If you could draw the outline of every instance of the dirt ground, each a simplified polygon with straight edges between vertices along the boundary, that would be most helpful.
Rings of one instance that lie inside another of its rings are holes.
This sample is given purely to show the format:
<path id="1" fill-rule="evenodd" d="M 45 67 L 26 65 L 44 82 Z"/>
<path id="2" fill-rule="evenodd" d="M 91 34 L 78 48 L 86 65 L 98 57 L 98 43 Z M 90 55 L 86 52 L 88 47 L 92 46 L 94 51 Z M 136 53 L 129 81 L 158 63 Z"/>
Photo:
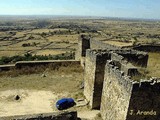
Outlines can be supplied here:
<path id="1" fill-rule="evenodd" d="M 0 80 L 0 117 L 3 116 L 24 115 L 28 114 L 41 113 L 47 113 L 54 112 L 58 111 L 55 106 L 57 100 L 61 99 L 62 98 L 71 97 L 75 99 L 76 102 L 79 99 L 84 99 L 83 93 L 83 89 L 81 89 L 81 85 L 83 81 L 83 71 L 80 65 L 71 65 L 69 66 L 60 66 L 58 70 L 51 70 L 47 68 L 42 72 L 38 73 L 30 74 L 19 75 L 17 76 L 18 71 L 6 73 L 6 75 L 1 75 Z M 71 109 L 74 110 L 85 110 L 88 109 L 84 106 L 76 108 L 76 106 Z M 17 100 L 16 99 L 17 94 L 20 98 L 21 99 Z M 32 71 L 31 70 L 30 68 L 28 72 Z M 34 68 L 32 68 L 33 70 L 34 72 Z M 39 68 L 37 69 L 41 69 L 43 68 Z"/>
<path id="2" fill-rule="evenodd" d="M 30 114 L 41 113 L 45 113 L 54 112 L 54 110 L 53 108 L 55 107 L 54 103 L 58 97 L 59 96 L 50 91 L 26 90 L 18 89 L 16 90 L 11 90 L 1 91 L 0 94 L 0 117 L 5 116 L 23 115 Z M 15 99 L 18 94 L 20 97 L 20 99 L 19 100 L 15 100 Z"/>
<path id="3" fill-rule="evenodd" d="M 49 113 L 56 112 L 58 111 L 55 106 L 55 104 L 58 98 L 65 96 L 65 94 L 67 95 L 67 93 L 66 93 L 57 94 L 53 92 L 49 91 L 31 90 L 26 90 L 18 89 L 16 90 L 11 90 L 1 91 L 0 94 L 0 117 L 8 116 L 21 115 L 34 114 L 45 113 Z M 77 110 L 78 112 L 78 116 L 79 118 L 88 119 L 93 119 L 98 116 L 100 112 L 97 110 L 90 110 L 85 106 L 78 107 L 76 106 L 72 108 L 69 109 L 72 110 Z M 17 100 L 15 99 L 18 94 L 20 98 L 21 99 Z"/>

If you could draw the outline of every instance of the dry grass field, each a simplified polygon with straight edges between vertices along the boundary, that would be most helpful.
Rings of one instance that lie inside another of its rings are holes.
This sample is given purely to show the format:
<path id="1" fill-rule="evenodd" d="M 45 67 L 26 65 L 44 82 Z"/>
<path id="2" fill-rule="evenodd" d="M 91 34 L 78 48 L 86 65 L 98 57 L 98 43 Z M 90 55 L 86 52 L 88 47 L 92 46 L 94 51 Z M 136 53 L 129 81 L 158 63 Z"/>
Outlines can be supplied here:
<path id="1" fill-rule="evenodd" d="M 148 21 L 126 21 L 120 20 L 90 19 L 73 19 L 69 20 L 66 19 L 62 20 L 53 20 L 39 21 L 37 20 L 29 21 L 30 24 L 24 24 L 28 21 L 15 21 L 20 24 L 15 26 L 16 30 L 9 29 L 5 31 L 1 30 L 0 33 L 0 57 L 6 55 L 4 56 L 22 55 L 26 53 L 26 52 L 30 52 L 34 54 L 47 54 L 52 49 L 53 52 L 55 49 L 54 56 L 57 52 L 57 54 L 62 53 L 62 51 L 71 51 L 75 52 L 77 47 L 77 41 L 79 34 L 88 34 L 95 38 L 100 40 L 105 39 L 107 44 L 108 43 L 120 46 L 127 46 L 141 44 L 145 43 L 150 44 L 158 44 L 160 40 L 160 22 Z M 25 26 L 25 30 L 18 30 L 21 26 Z M 23 47 L 24 44 L 30 44 L 29 46 Z M 1 25 L 0 28 L 4 28 Z M 40 27 L 36 25 L 42 26 Z M 10 28 L 10 26 L 7 27 Z"/>
<path id="2" fill-rule="evenodd" d="M 108 40 L 108 41 L 103 42 L 105 43 L 117 46 L 121 47 L 128 46 L 132 46 L 134 44 L 131 42 L 122 42 L 111 40 L 113 41 L 109 40 L 111 41 Z"/>
<path id="3" fill-rule="evenodd" d="M 18 55 L 22 56 L 28 52 L 34 55 L 62 55 L 66 53 L 72 53 L 76 51 L 77 47 L 78 38 L 80 34 L 89 34 L 94 38 L 98 40 L 102 40 L 106 43 L 122 47 L 125 46 L 129 46 L 141 44 L 160 44 L 160 22 L 156 21 L 125 21 L 121 20 L 89 19 L 72 19 L 70 20 L 65 19 L 61 20 L 57 20 L 41 21 L 36 20 L 30 21 L 31 25 L 27 24 L 28 26 L 25 25 L 25 30 L 17 30 L 21 27 L 24 26 L 25 22 L 19 21 L 18 20 L 15 22 L 20 24 L 16 26 L 14 30 L 11 29 L 3 31 L 2 29 L 0 32 L 0 58 L 3 56 L 13 56 Z M 156 70 L 159 65 L 157 57 L 159 56 L 150 53 L 149 63 L 147 71 L 150 71 L 149 74 L 154 73 L 153 76 L 158 75 L 158 69 L 155 74 L 152 69 Z M 41 27 L 35 25 L 40 25 L 44 27 Z M 0 28 L 4 28 L 1 25 Z M 156 61 L 156 65 L 152 65 L 155 63 Z M 48 25 L 45 26 L 46 22 Z M 7 27 L 10 28 L 10 26 Z M 154 53 L 157 54 L 159 53 Z"/>
<path id="4" fill-rule="evenodd" d="M 24 28 L 28 30 L 18 30 L 19 29 L 19 25 L 18 28 L 16 25 L 15 28 L 16 30 L 10 30 L 10 26 L 8 26 L 7 30 L 3 31 L 0 31 L 0 58 L 3 56 L 10 56 L 19 55 L 23 55 L 28 52 L 39 55 L 49 55 L 47 54 L 54 55 L 61 54 L 67 52 L 75 52 L 77 45 L 77 40 L 80 33 L 77 34 L 77 31 L 75 30 L 64 28 L 59 28 L 58 23 L 55 24 L 58 25 L 51 28 L 46 27 L 38 28 L 36 27 L 31 29 L 30 27 L 31 26 Z M 1 29 L 3 29 L 3 26 L 0 26 Z M 1 24 L 1 20 L 0 22 Z"/>
<path id="5" fill-rule="evenodd" d="M 1 73 L 0 84 L 0 116 L 17 115 L 29 114 L 38 113 L 44 113 L 56 111 L 55 104 L 58 99 L 65 97 L 71 97 L 75 99 L 75 100 L 79 99 L 83 99 L 81 85 L 83 81 L 83 71 L 80 65 L 70 65 L 66 67 L 62 66 L 61 65 L 58 69 L 54 69 L 49 66 L 47 67 L 26 68 L 21 70 L 12 70 L 7 72 L 3 72 Z M 16 101 L 15 98 L 16 94 L 20 96 L 20 100 Z M 85 110 L 86 108 L 85 107 L 79 108 L 72 108 L 75 109 L 81 109 Z"/>
<path id="6" fill-rule="evenodd" d="M 19 70 L 15 69 L 5 72 L 5 71 L 0 72 L 0 77 L 1 75 L 0 82 L 1 82 L 0 86 L 0 90 L 15 89 L 15 88 L 20 89 L 25 89 L 48 90 L 52 90 L 58 92 L 58 91 L 61 92 L 61 89 L 64 89 L 64 91 L 68 89 L 68 91 L 70 87 L 74 87 L 78 88 L 77 84 L 78 85 L 82 82 L 83 78 L 82 73 L 83 71 L 80 65 L 70 65 L 66 67 L 65 66 L 61 66 L 61 67 L 57 69 L 53 69 L 52 65 L 46 67 L 42 66 L 36 67 L 31 67 L 33 68 L 27 67 Z M 44 74 L 48 77 L 42 77 L 42 74 Z M 65 83 L 70 82 L 74 84 L 67 84 Z M 66 87 L 60 87 L 61 85 Z M 72 88 L 69 90 L 73 90 Z M 59 90 L 57 89 L 58 87 L 59 89 Z M 60 82 L 57 82 L 58 81 Z"/>

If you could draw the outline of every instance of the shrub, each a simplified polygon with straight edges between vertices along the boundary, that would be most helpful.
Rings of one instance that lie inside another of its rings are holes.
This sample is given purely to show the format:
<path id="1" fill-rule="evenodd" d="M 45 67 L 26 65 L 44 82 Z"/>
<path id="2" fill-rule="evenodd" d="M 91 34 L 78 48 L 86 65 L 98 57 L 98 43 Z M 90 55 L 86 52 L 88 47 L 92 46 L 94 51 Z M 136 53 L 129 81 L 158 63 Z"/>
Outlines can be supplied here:
<path id="1" fill-rule="evenodd" d="M 73 52 L 65 52 L 67 53 L 63 53 L 58 55 L 47 55 L 49 56 L 43 55 L 32 55 L 31 53 L 27 53 L 23 55 L 25 56 L 18 56 L 18 55 L 10 57 L 4 57 L 6 56 L 1 57 L 0 62 L 1 65 L 5 64 L 14 63 L 18 61 L 29 61 L 44 60 L 65 60 L 74 59 L 75 57 L 75 53 Z"/>
<path id="2" fill-rule="evenodd" d="M 2 56 L 0 61 L 1 61 L 2 64 L 6 64 L 11 62 L 12 61 L 11 57 Z"/>

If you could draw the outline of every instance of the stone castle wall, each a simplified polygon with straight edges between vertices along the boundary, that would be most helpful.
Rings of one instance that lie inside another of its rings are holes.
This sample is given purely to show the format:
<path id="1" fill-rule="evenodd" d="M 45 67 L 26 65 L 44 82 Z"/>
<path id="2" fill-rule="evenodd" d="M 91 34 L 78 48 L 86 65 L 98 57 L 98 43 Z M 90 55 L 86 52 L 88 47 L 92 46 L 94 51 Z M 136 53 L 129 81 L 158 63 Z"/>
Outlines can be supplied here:
<path id="1" fill-rule="evenodd" d="M 89 50 L 87 50 L 86 54 L 87 58 L 86 56 L 85 61 L 84 78 L 84 82 L 85 80 L 84 87 L 84 94 L 86 98 L 89 102 L 89 104 L 91 107 L 92 109 L 93 101 L 93 95 L 94 85 L 95 79 L 96 63 L 96 55 L 92 54 L 94 53 Z"/>
<path id="2" fill-rule="evenodd" d="M 102 89 L 103 85 L 104 77 L 104 70 L 107 59 L 110 59 L 110 54 L 108 52 L 104 51 L 105 52 L 101 51 L 91 50 L 87 50 L 86 55 L 85 66 L 84 77 L 85 85 L 84 90 L 84 94 L 89 102 L 91 108 L 100 108 L 101 100 Z"/>
<path id="3" fill-rule="evenodd" d="M 103 41 L 96 40 L 85 35 L 81 35 L 78 40 L 78 47 L 76 55 L 76 60 L 81 60 L 81 58 L 86 56 L 86 50 L 89 49 L 97 49 L 106 50 L 110 50 L 114 51 L 126 59 L 127 61 L 132 63 L 136 65 L 137 66 L 142 67 L 146 67 L 148 62 L 148 54 L 144 52 L 139 51 L 132 49 L 120 47 L 113 45 L 111 45 L 107 43 L 103 43 Z M 159 46 L 157 49 L 159 48 L 160 50 Z"/>
<path id="4" fill-rule="evenodd" d="M 102 94 L 101 101 L 101 115 L 104 120 L 158 120 L 160 117 L 160 92 L 159 94 L 160 88 L 160 79 L 156 78 L 154 78 L 150 80 L 141 80 L 140 82 L 136 82 L 136 81 L 130 79 L 130 76 L 124 74 L 124 71 L 122 71 L 115 65 L 113 61 L 107 61 L 107 63 L 105 67 L 105 74 L 104 78 Z"/>
<path id="5" fill-rule="evenodd" d="M 107 50 L 105 49 L 112 50 L 121 50 L 122 48 L 117 46 L 111 45 L 107 43 L 103 43 L 102 41 L 99 41 L 89 37 L 86 35 L 81 35 L 78 39 L 78 47 L 76 53 L 75 59 L 77 60 L 81 60 L 81 57 L 85 57 L 86 55 L 86 50 L 89 49 L 102 49 Z"/>
<path id="6" fill-rule="evenodd" d="M 58 112 L 52 113 L 38 114 L 30 115 L 26 115 L 12 116 L 0 117 L 0 120 L 77 120 L 77 112 L 75 111 L 71 111 L 73 112 Z"/>
<path id="7" fill-rule="evenodd" d="M 120 71 L 118 67 L 111 64 L 111 63 L 113 63 L 108 61 L 105 67 L 105 73 L 103 87 L 101 107 L 101 115 L 104 120 L 125 120 L 127 115 L 130 98 L 131 97 L 132 85 L 131 80 Z"/>
<path id="8" fill-rule="evenodd" d="M 65 66 L 72 65 L 76 65 L 78 64 L 79 66 L 80 62 L 81 61 L 69 60 L 48 60 L 44 61 L 21 61 L 14 63 L 16 64 L 10 65 L 0 65 L 0 71 L 6 71 L 15 69 L 19 69 L 27 67 L 37 67 L 50 65 L 54 67 Z"/>
<path id="9" fill-rule="evenodd" d="M 90 49 L 90 38 L 88 36 L 82 35 L 78 38 L 78 47 L 76 53 L 75 59 L 77 60 L 81 60 L 81 57 L 85 57 L 86 53 L 86 50 L 89 49 Z"/>
<path id="10" fill-rule="evenodd" d="M 147 45 L 140 45 L 132 47 L 134 50 L 137 50 L 149 52 L 160 52 L 160 45 L 149 45 L 145 44 Z"/>
<path id="11" fill-rule="evenodd" d="M 84 71 L 85 69 L 84 79 L 85 83 L 84 90 L 84 94 L 89 102 L 91 109 L 95 109 L 100 108 L 102 118 L 105 120 L 158 120 L 160 117 L 160 95 L 159 91 L 160 89 L 159 80 L 155 81 L 149 81 L 151 82 L 145 81 L 137 82 L 131 79 L 132 76 L 138 75 L 138 67 L 147 67 L 148 57 L 148 53 L 142 52 L 136 50 L 123 48 L 115 47 L 111 45 L 105 44 L 100 41 L 90 39 L 90 49 L 86 50 L 85 60 L 85 64 Z"/>
<path id="12" fill-rule="evenodd" d="M 144 52 L 134 50 L 130 49 L 132 50 L 123 50 L 115 52 L 117 53 L 122 56 L 123 56 L 125 60 L 135 65 L 136 66 L 143 67 L 147 67 L 148 59 L 148 54 Z"/>
<path id="13" fill-rule="evenodd" d="M 122 56 L 117 53 L 112 53 L 111 56 L 111 60 L 113 60 L 115 65 L 121 70 L 119 71 L 123 71 L 124 75 L 131 76 L 131 77 L 137 74 L 138 74 L 138 72 L 137 67 L 133 65 L 133 64 L 129 62 Z"/>
<path id="14" fill-rule="evenodd" d="M 126 120 L 159 120 L 160 118 L 160 85 L 160 79 L 153 78 L 153 79 L 145 81 L 145 80 L 140 81 L 142 82 L 134 83 L 133 86 L 131 94 L 131 99 L 130 97 L 128 112 Z"/>

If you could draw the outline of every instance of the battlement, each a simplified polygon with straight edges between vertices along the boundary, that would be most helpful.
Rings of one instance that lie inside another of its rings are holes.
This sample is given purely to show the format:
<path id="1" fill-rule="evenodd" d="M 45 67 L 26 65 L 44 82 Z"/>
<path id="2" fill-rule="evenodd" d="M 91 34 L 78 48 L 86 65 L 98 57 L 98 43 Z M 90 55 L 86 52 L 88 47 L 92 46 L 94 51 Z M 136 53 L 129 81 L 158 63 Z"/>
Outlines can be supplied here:
<path id="1" fill-rule="evenodd" d="M 148 54 L 145 52 L 138 51 L 131 48 L 123 47 L 119 47 L 112 45 L 107 44 L 97 40 L 87 38 L 89 42 L 89 45 L 87 49 L 83 49 L 87 52 L 84 56 L 84 79 L 85 83 L 84 90 L 84 94 L 89 103 L 91 109 L 100 109 L 102 118 L 105 120 L 133 120 L 131 119 L 138 120 L 146 119 L 147 120 L 158 119 L 158 115 L 160 114 L 160 107 L 157 106 L 160 104 L 160 99 L 156 98 L 160 98 L 160 94 L 158 92 L 160 89 L 160 80 L 156 78 L 148 80 L 139 80 L 139 82 L 132 79 L 132 77 L 139 75 L 138 68 L 147 67 L 148 59 Z M 144 111 L 149 111 L 153 110 L 157 114 L 153 116 L 137 115 L 135 114 L 137 113 L 131 114 L 132 111 L 136 112 L 139 110 Z"/>
<path id="2" fill-rule="evenodd" d="M 160 111 L 160 107 L 159 109 L 158 105 L 160 102 L 159 98 L 160 96 L 159 92 L 160 88 L 160 79 L 156 78 L 151 78 L 148 80 L 143 80 L 143 79 L 138 82 L 131 79 L 130 76 L 124 74 L 124 71 L 121 71 L 118 66 L 115 65 L 114 61 L 110 60 L 108 60 L 106 65 L 105 68 L 105 73 L 103 85 L 101 101 L 101 114 L 104 120 L 105 119 L 113 119 L 117 120 L 121 119 L 128 120 L 144 120 L 142 119 L 153 120 L 158 119 L 158 115 Z M 142 112 L 146 111 L 146 114 L 154 114 L 154 116 L 150 115 L 151 116 L 139 115 L 135 115 L 138 114 L 142 114 L 137 112 L 142 111 Z M 134 110 L 134 113 L 129 113 Z M 117 116 L 117 118 L 114 117 Z"/>

